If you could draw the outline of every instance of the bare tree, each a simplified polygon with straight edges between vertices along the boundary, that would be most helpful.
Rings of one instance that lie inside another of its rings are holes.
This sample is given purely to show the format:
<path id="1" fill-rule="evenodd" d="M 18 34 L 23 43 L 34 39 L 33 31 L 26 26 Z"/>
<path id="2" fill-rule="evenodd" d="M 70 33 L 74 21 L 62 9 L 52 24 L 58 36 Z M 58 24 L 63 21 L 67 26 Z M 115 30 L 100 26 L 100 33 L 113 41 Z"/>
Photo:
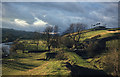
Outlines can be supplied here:
<path id="1" fill-rule="evenodd" d="M 50 50 L 51 45 L 50 40 L 52 36 L 51 34 L 53 31 L 53 27 L 51 26 L 47 26 L 44 31 L 44 33 L 46 36 L 47 45 L 49 52 Z"/>
<path id="2" fill-rule="evenodd" d="M 68 29 L 68 33 L 69 31 L 68 37 L 70 37 L 74 42 L 74 47 L 77 48 L 80 41 L 80 39 L 82 36 L 83 32 L 81 31 L 85 30 L 86 26 L 85 24 L 79 23 L 73 23 L 73 25 L 72 23 Z"/>
<path id="3" fill-rule="evenodd" d="M 51 44 L 52 42 L 52 47 L 58 47 L 59 45 L 59 28 L 56 24 L 53 28 L 54 34 L 52 38 Z"/>

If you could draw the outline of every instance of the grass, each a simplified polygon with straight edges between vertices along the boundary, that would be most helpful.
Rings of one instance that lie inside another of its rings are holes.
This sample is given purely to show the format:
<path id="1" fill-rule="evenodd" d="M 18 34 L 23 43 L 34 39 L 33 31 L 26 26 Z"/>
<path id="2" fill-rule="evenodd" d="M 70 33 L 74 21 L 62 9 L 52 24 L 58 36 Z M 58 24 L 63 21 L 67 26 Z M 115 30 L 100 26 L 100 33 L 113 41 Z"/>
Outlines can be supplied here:
<path id="1" fill-rule="evenodd" d="M 18 75 L 20 71 L 27 71 L 34 68 L 39 66 L 43 64 L 44 62 L 45 61 L 41 60 L 40 61 L 36 59 L 40 58 L 43 58 L 45 56 L 42 54 L 36 54 L 38 55 L 32 54 L 28 54 L 16 53 L 18 54 L 13 54 L 15 55 L 10 58 L 3 59 L 3 67 L 2 72 L 3 70 L 3 75 Z"/>
<path id="2" fill-rule="evenodd" d="M 89 63 L 83 59 L 81 58 L 83 57 L 81 57 L 75 53 L 73 52 L 66 52 L 66 53 L 69 58 L 68 60 L 70 61 L 68 61 L 72 66 L 74 64 L 80 66 L 89 68 L 96 69 L 94 67 L 89 64 L 91 63 Z"/>
<path id="3" fill-rule="evenodd" d="M 116 40 L 107 41 L 106 43 L 106 47 L 111 48 L 111 47 L 114 48 L 118 48 L 119 49 L 120 42 L 119 44 L 120 39 L 116 39 Z"/>
<path id="4" fill-rule="evenodd" d="M 99 70 L 103 70 L 103 66 L 102 62 L 101 62 L 104 57 L 102 55 L 101 57 L 91 58 L 87 59 L 86 61 L 88 62 Z"/>
<path id="5" fill-rule="evenodd" d="M 16 53 L 13 55 L 7 58 L 4 58 L 3 61 L 2 72 L 3 70 L 2 74 L 5 75 L 68 75 L 70 74 L 70 70 L 65 66 L 65 62 L 67 61 L 63 60 L 48 60 L 47 62 L 46 57 L 46 53 L 48 52 L 39 53 L 35 54 L 37 53 L 22 53 L 19 49 L 18 53 Z"/>
<path id="6" fill-rule="evenodd" d="M 114 58 L 116 56 L 114 54 L 120 55 L 118 54 L 120 50 L 119 45 L 119 41 L 120 39 L 113 39 L 115 40 L 106 41 L 106 47 L 109 49 L 105 50 L 105 53 L 103 53 L 93 58 L 86 59 L 86 61 L 90 63 L 90 64 L 94 66 L 99 70 L 104 70 L 105 65 L 104 67 L 105 59 L 106 58 L 108 57 L 110 63 L 111 62 L 110 66 L 111 65 L 112 65 L 112 60 L 113 60 L 113 62 L 116 61 L 112 59 Z M 114 53 L 115 51 L 113 50 L 116 49 L 117 50 L 116 53 Z M 111 67 L 110 67 L 109 70 L 113 68 Z M 107 70 L 106 72 L 110 74 Z M 110 55 L 109 57 L 107 56 Z M 113 64 L 113 66 L 114 66 L 114 65 Z M 109 66 L 108 65 L 108 67 L 109 67 Z M 113 72 L 112 71 L 112 73 L 113 73 Z"/>
<path id="7" fill-rule="evenodd" d="M 64 53 L 67 57 L 68 58 L 64 60 L 60 60 L 54 59 L 46 60 L 46 53 L 48 53 L 49 52 L 35 53 L 22 53 L 22 51 L 21 50 L 17 50 L 17 53 L 15 53 L 12 55 L 6 58 L 3 58 L 2 73 L 4 75 L 70 75 L 71 71 L 70 69 L 66 67 L 66 64 L 67 62 L 71 64 L 71 65 L 75 65 L 86 68 L 98 70 L 103 70 L 102 61 L 102 60 L 104 57 L 104 55 L 99 55 L 98 57 L 86 59 L 82 59 L 82 57 L 81 57 L 74 52 L 70 52 L 64 49 Z M 84 37 L 80 39 L 82 40 L 81 41 L 85 40 L 86 39 L 90 39 L 90 38 L 95 36 L 99 34 L 101 35 L 101 37 L 97 39 L 99 39 L 107 37 L 115 35 L 113 34 L 115 33 L 110 33 L 106 31 L 108 30 L 99 30 L 97 31 L 89 31 L 86 33 L 84 33 Z M 27 52 L 29 50 L 35 50 L 36 48 L 36 44 L 32 43 L 34 41 L 30 40 L 21 40 L 20 42 L 26 41 L 27 42 L 26 47 L 28 50 L 25 51 Z M 39 50 L 46 50 L 47 48 L 45 42 L 46 41 L 39 41 Z M 51 52 L 58 52 L 61 50 L 58 48 L 54 49 L 53 48 Z M 109 47 L 110 42 L 106 42 L 106 45 Z"/>
<path id="8" fill-rule="evenodd" d="M 86 59 L 87 62 L 85 62 L 85 60 L 81 62 L 79 59 L 80 59 L 79 57 L 78 61 L 77 58 L 77 55 L 75 58 L 73 52 L 72 55 L 71 53 L 72 57 L 70 57 L 73 61 L 73 63 L 78 63 L 76 64 L 83 67 L 87 67 L 86 66 L 89 68 L 98 69 L 99 70 L 103 70 L 104 67 L 103 64 L 104 59 L 107 54 L 105 54 L 110 52 L 104 51 L 107 53 L 103 53 L 97 56 L 92 58 Z M 86 39 L 90 39 L 95 36 L 97 35 L 101 35 L 101 37 L 96 38 L 98 39 L 107 38 L 108 37 L 115 36 L 115 35 L 119 36 L 120 32 L 120 30 L 113 31 L 103 30 L 99 30 L 95 31 L 88 31 L 88 32 L 83 34 L 83 37 L 79 40 L 84 41 Z M 111 43 L 113 43 L 117 44 L 111 47 L 115 48 L 116 45 L 118 48 L 118 40 L 114 40 L 112 41 L 107 41 L 106 43 L 106 47 L 108 47 L 108 48 L 112 46 L 110 45 L 114 45 Z M 79 62 L 76 62 L 76 59 L 77 61 Z"/>
<path id="9" fill-rule="evenodd" d="M 81 57 L 76 54 L 77 53 L 71 52 L 67 52 L 66 50 L 65 54 L 67 55 L 68 59 L 66 60 L 59 60 L 55 59 L 45 60 L 46 59 L 46 55 L 44 55 L 48 52 L 39 53 L 35 54 L 36 53 L 23 53 L 19 51 L 18 53 L 13 56 L 8 58 L 4 58 L 3 61 L 3 67 L 2 72 L 3 70 L 3 75 L 70 75 L 70 71 L 71 72 L 66 66 L 66 62 L 68 62 L 72 64 L 75 64 L 79 66 L 90 68 L 95 68 L 89 64 L 91 63 L 89 63 L 81 58 Z M 57 51 L 58 53 L 58 50 Z"/>
<path id="10" fill-rule="evenodd" d="M 37 45 L 36 44 L 38 41 L 28 40 L 21 40 L 18 42 L 26 42 L 26 44 L 25 45 L 27 50 L 36 50 L 37 49 Z M 38 50 L 47 50 L 46 41 L 40 40 L 39 41 L 39 45 L 38 46 Z"/>
<path id="11" fill-rule="evenodd" d="M 63 63 L 65 62 L 63 61 L 48 61 L 46 62 L 42 65 L 38 67 L 28 71 L 24 73 L 21 74 L 32 75 L 69 75 L 70 74 L 70 70 L 68 68 L 67 70 L 67 66 L 66 68 Z"/>
<path id="12" fill-rule="evenodd" d="M 99 30 L 95 31 L 89 31 L 83 34 L 80 40 L 80 41 L 84 41 L 86 39 L 90 39 L 95 36 L 100 35 L 102 36 L 97 39 L 99 39 L 109 37 L 115 35 L 114 33 L 119 33 L 120 33 L 120 30 L 116 30 L 115 32 L 113 30 L 113 32 L 106 30 Z M 77 35 L 76 38 L 78 37 Z"/>

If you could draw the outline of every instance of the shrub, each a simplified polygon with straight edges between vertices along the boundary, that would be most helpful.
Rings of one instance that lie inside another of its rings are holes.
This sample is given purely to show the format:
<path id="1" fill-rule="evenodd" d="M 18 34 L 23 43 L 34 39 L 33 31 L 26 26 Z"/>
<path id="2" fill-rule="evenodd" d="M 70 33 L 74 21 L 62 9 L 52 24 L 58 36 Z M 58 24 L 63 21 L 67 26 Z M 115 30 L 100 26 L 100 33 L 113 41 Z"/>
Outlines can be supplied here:
<path id="1" fill-rule="evenodd" d="M 99 45 L 98 41 L 89 41 L 89 43 L 88 43 L 86 48 L 86 52 L 89 57 L 92 57 L 98 54 L 99 52 L 98 48 L 99 50 Z"/>
<path id="2" fill-rule="evenodd" d="M 58 48 L 60 46 L 60 42 L 59 38 L 54 38 L 56 39 L 52 39 L 51 38 L 50 43 L 53 48 Z"/>
<path id="3" fill-rule="evenodd" d="M 68 48 L 72 48 L 74 44 L 74 41 L 68 37 L 62 37 L 61 39 L 61 43 Z"/>
<path id="4" fill-rule="evenodd" d="M 26 48 L 27 42 L 23 41 L 24 42 L 16 41 L 15 41 L 10 50 L 10 51 L 15 52 L 17 51 L 15 50 L 22 50 L 23 52 L 23 54 Z"/>
<path id="5" fill-rule="evenodd" d="M 120 68 L 118 64 L 120 63 L 119 59 L 120 61 L 120 58 L 118 57 L 120 53 L 120 48 L 118 46 L 118 40 L 113 40 L 106 43 L 108 43 L 109 44 L 107 52 L 108 52 L 103 61 L 104 69 L 105 71 L 115 76 L 119 76 L 118 75 L 120 76 L 119 68 Z"/>
<path id="6" fill-rule="evenodd" d="M 65 51 L 55 51 L 57 52 L 52 52 L 46 53 L 46 60 L 54 59 L 59 60 L 66 60 L 67 58 L 67 57 L 64 52 Z"/>
<path id="7" fill-rule="evenodd" d="M 117 76 L 119 72 L 118 69 L 118 53 L 116 49 L 109 50 L 112 51 L 106 55 L 104 59 L 103 66 L 104 64 L 104 70 L 109 73 L 115 76 Z"/>

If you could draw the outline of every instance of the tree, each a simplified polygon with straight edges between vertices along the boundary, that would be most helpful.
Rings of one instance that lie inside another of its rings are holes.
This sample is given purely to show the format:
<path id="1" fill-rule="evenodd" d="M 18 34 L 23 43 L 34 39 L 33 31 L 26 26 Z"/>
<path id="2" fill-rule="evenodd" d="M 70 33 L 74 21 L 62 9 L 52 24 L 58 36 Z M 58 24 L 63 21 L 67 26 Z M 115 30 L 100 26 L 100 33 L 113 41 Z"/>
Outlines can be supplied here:
<path id="1" fill-rule="evenodd" d="M 10 42 L 15 40 L 16 36 L 15 36 L 11 33 L 7 33 L 7 31 L 4 35 L 3 37 L 2 35 L 2 38 L 4 42 Z M 13 39 L 13 37 L 14 37 L 14 38 Z"/>
<path id="2" fill-rule="evenodd" d="M 13 43 L 11 49 L 9 50 L 16 53 L 16 50 L 22 50 L 23 54 L 26 48 L 27 42 L 25 41 L 20 41 L 20 39 L 16 39 Z"/>
<path id="3" fill-rule="evenodd" d="M 56 24 L 54 27 L 54 33 L 57 34 L 58 34 L 59 28 Z"/>
<path id="4" fill-rule="evenodd" d="M 18 49 L 22 50 L 23 54 L 26 48 L 27 42 L 25 41 L 22 42 L 18 42 L 16 46 L 18 47 Z"/>
<path id="5" fill-rule="evenodd" d="M 85 24 L 79 23 L 72 23 L 68 29 L 67 28 L 67 32 L 69 32 L 68 37 L 70 37 L 74 42 L 74 48 L 76 48 L 77 49 L 80 43 L 80 39 L 82 36 L 83 32 L 81 31 L 85 30 L 86 26 Z M 76 32 L 76 33 L 75 34 L 75 32 Z"/>
<path id="6" fill-rule="evenodd" d="M 71 38 L 67 37 L 61 37 L 61 41 L 60 41 L 62 45 L 63 45 L 68 48 L 72 48 L 74 44 L 74 42 Z"/>
<path id="7" fill-rule="evenodd" d="M 51 43 L 52 43 L 52 47 L 58 47 L 59 45 L 59 32 L 58 34 L 59 30 L 59 28 L 56 24 L 53 28 L 54 33 L 53 36 Z"/>
<path id="8" fill-rule="evenodd" d="M 47 46 L 49 51 L 50 51 L 51 43 L 50 41 L 52 37 L 52 34 L 51 34 L 53 31 L 53 27 L 51 26 L 47 26 L 44 31 L 45 37 L 46 35 Z"/>

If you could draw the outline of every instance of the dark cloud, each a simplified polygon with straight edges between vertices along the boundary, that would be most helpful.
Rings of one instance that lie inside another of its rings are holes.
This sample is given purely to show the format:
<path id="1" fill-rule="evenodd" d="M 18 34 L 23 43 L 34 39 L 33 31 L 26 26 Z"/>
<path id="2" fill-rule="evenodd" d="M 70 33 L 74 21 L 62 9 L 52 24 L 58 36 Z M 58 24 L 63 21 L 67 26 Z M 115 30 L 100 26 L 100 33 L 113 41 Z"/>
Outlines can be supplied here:
<path id="1" fill-rule="evenodd" d="M 79 2 L 18 2 L 20 3 L 15 2 L 11 2 L 7 3 L 8 2 L 3 2 L 2 7 L 3 7 L 2 11 L 3 21 L 1 21 L 5 23 L 3 23 L 3 27 L 18 29 L 27 30 L 33 31 L 39 28 L 42 30 L 48 25 L 57 25 L 60 27 L 61 31 L 61 32 L 65 30 L 71 23 L 79 22 L 84 23 L 88 25 L 89 28 L 90 26 L 90 25 L 95 23 L 100 22 L 109 26 L 107 27 L 117 27 L 118 23 L 117 24 L 118 18 L 118 12 L 117 7 L 118 9 L 118 4 L 114 2 Z M 21 23 L 28 24 L 30 25 L 28 25 L 23 27 Z M 21 20 L 19 21 L 18 22 L 18 26 L 15 21 L 15 19 Z M 41 26 L 37 26 L 32 23 L 36 22 L 36 24 L 40 24 L 40 25 Z M 37 17 L 38 21 L 36 19 Z M 43 27 L 42 24 L 44 25 Z M 45 23 L 47 24 L 44 24 Z"/>

